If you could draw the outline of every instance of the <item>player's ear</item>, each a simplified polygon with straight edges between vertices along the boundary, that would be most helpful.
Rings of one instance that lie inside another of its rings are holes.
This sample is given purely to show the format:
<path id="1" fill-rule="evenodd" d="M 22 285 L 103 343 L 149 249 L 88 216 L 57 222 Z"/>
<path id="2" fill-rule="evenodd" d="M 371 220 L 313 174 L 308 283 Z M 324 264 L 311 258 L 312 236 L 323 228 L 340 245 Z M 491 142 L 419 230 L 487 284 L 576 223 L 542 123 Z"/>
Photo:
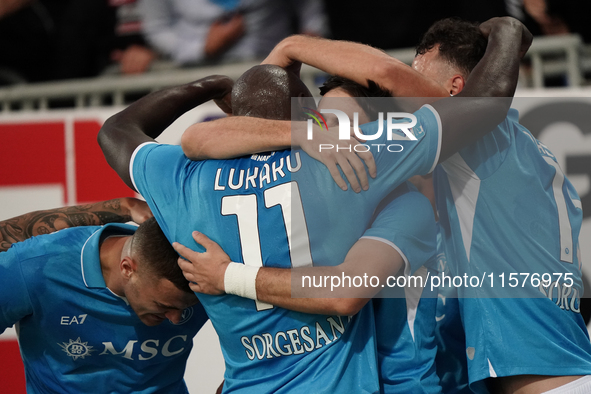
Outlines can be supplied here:
<path id="1" fill-rule="evenodd" d="M 133 273 L 137 271 L 137 264 L 130 256 L 126 256 L 121 260 L 120 265 L 120 270 L 123 277 L 128 280 L 130 279 Z"/>
<path id="2" fill-rule="evenodd" d="M 451 79 L 451 83 L 450 94 L 454 96 L 461 92 L 463 89 L 465 85 L 465 81 L 464 77 L 460 74 L 455 74 Z"/>

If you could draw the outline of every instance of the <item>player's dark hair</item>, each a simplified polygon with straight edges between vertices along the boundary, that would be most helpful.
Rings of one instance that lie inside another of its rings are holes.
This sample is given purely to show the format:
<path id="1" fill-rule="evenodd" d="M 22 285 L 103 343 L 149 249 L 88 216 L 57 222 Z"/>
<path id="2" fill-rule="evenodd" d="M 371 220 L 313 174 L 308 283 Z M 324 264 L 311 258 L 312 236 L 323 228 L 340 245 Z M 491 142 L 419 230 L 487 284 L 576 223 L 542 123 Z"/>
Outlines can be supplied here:
<path id="1" fill-rule="evenodd" d="M 487 44 L 487 40 L 480 31 L 477 23 L 468 22 L 458 18 L 446 18 L 434 23 L 423 36 L 416 50 L 416 55 L 422 55 L 439 45 L 439 53 L 442 57 L 460 70 L 466 75 L 467 77 L 484 55 Z"/>
<path id="2" fill-rule="evenodd" d="M 364 111 L 370 120 L 374 120 L 378 118 L 378 112 L 388 112 L 384 111 L 384 107 L 389 107 L 390 112 L 392 108 L 382 100 L 369 100 L 363 98 L 391 98 L 392 95 L 390 91 L 380 86 L 372 80 L 367 80 L 368 88 L 358 83 L 346 78 L 338 76 L 330 76 L 320 88 L 320 94 L 323 96 L 330 91 L 337 88 L 340 88 L 346 91 L 351 97 L 358 98 L 357 102 Z"/>
<path id="3" fill-rule="evenodd" d="M 329 77 L 320 88 L 320 94 L 324 95 L 328 92 L 334 89 L 339 88 L 343 89 L 353 97 L 392 97 L 391 92 L 386 89 L 381 87 L 374 81 L 367 79 L 368 88 L 358 83 L 346 78 L 334 75 Z"/>
<path id="4" fill-rule="evenodd" d="M 241 75 L 235 83 L 232 92 L 232 111 L 233 115 L 256 117 L 268 119 L 285 120 L 291 119 L 292 109 L 291 97 L 298 97 L 303 98 L 312 96 L 305 84 L 293 73 L 275 65 L 260 65 L 251 68 Z M 300 111 L 294 111 L 294 119 L 301 117 Z M 308 105 L 315 106 L 312 99 Z"/>
<path id="5" fill-rule="evenodd" d="M 145 268 L 148 273 L 160 278 L 164 278 L 170 281 L 179 289 L 185 292 L 193 294 L 188 282 L 184 276 L 177 262 L 179 256 L 170 244 L 157 222 L 155 218 L 152 217 L 141 224 L 134 234 L 132 243 L 133 253 L 137 256 L 140 261 L 141 267 Z"/>

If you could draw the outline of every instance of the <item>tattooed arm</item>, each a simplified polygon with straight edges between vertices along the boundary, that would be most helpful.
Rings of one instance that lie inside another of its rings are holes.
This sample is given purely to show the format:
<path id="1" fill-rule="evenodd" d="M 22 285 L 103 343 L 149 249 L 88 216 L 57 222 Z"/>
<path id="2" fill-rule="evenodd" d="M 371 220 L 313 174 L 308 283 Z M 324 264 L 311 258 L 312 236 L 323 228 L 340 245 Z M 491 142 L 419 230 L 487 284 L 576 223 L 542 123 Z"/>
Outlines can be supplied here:
<path id="1" fill-rule="evenodd" d="M 139 224 L 151 217 L 152 213 L 145 202 L 134 198 L 120 198 L 91 204 L 67 207 L 32 212 L 6 220 L 0 222 L 0 252 L 8 250 L 13 243 L 23 241 L 33 236 L 50 233 L 63 229 L 71 227 L 90 225 L 101 225 L 113 222 L 123 223 L 133 221 Z"/>

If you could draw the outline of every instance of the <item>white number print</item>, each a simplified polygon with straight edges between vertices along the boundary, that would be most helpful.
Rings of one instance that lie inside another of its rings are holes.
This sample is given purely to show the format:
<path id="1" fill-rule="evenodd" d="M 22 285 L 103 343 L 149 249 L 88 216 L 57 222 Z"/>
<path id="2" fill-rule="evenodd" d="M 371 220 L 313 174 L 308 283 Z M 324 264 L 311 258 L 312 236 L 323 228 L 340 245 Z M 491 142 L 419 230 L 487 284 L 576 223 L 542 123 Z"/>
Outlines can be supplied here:
<path id="1" fill-rule="evenodd" d="M 297 183 L 292 181 L 265 190 L 264 195 L 265 207 L 268 209 L 280 205 L 286 232 L 292 267 L 304 267 L 312 265 L 312 261 L 308 233 L 304 213 L 299 190 Z M 257 194 L 226 196 L 222 198 L 221 212 L 223 216 L 236 215 L 238 224 L 241 247 L 244 264 L 259 267 L 263 266 L 258 220 L 259 214 L 257 207 Z M 257 311 L 268 310 L 274 306 L 256 300 Z"/>
<path id="2" fill-rule="evenodd" d="M 560 243 L 561 253 L 560 260 L 573 264 L 573 256 L 574 252 L 573 247 L 572 229 L 567 209 L 565 193 L 563 193 L 563 187 L 565 178 L 564 174 L 558 164 L 551 157 L 544 156 L 544 158 L 547 163 L 555 168 L 555 175 L 553 181 L 553 191 L 557 209 L 560 231 Z M 576 208 L 581 209 L 582 208 L 580 200 L 572 199 L 569 194 L 569 197 Z"/>

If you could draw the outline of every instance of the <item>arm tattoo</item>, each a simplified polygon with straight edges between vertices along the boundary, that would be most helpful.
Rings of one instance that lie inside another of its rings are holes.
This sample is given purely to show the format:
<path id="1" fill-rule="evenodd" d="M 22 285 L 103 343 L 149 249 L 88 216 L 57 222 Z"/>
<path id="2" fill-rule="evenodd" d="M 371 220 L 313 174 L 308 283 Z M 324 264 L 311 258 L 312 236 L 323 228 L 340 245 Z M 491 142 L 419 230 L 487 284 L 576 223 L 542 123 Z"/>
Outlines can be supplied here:
<path id="1" fill-rule="evenodd" d="M 98 225 L 114 222 L 124 223 L 131 220 L 130 212 L 122 208 L 120 199 L 116 199 L 98 203 L 33 212 L 0 222 L 0 252 L 8 250 L 13 243 L 23 241 L 31 237 L 38 235 L 51 233 L 62 229 L 79 226 Z"/>

